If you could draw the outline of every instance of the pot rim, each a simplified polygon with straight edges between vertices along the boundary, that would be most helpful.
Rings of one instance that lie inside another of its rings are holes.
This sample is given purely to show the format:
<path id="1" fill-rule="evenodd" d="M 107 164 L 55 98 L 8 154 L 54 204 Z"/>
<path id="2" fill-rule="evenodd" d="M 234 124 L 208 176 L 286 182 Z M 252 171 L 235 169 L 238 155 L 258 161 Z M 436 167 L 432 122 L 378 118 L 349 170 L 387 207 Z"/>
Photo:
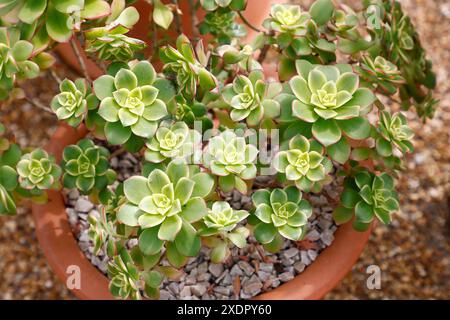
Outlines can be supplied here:
<path id="1" fill-rule="evenodd" d="M 38 240 L 50 266 L 59 279 L 80 299 L 95 300 L 111 300 L 115 299 L 108 290 L 109 279 L 99 271 L 86 257 L 79 247 L 70 227 L 62 194 L 58 191 L 48 191 L 49 199 L 45 205 L 32 204 L 32 212 Z M 255 300 L 303 300 L 320 299 L 334 288 L 352 268 L 367 243 L 372 228 L 364 232 L 354 231 L 350 222 L 338 227 L 335 233 L 335 238 L 331 245 L 323 250 L 314 262 L 292 280 L 268 292 L 257 296 Z M 65 146 L 75 143 L 86 135 L 87 130 L 83 127 L 76 129 L 64 124 L 58 127 L 46 148 L 49 153 L 55 155 L 57 161 L 61 160 L 62 152 Z M 74 280 L 76 275 L 80 276 L 79 287 L 74 286 L 78 283 Z"/>

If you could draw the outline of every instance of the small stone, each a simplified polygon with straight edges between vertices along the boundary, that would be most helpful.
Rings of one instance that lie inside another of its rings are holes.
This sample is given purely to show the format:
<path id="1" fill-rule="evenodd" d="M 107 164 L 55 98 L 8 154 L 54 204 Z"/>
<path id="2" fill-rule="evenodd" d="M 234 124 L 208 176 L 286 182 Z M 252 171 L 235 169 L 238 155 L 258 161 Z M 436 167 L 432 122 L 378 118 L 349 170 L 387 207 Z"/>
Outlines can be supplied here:
<path id="1" fill-rule="evenodd" d="M 189 286 L 184 286 L 184 287 L 180 292 L 179 294 L 181 299 L 188 299 L 190 298 L 192 293 L 191 292 L 191 287 Z"/>
<path id="2" fill-rule="evenodd" d="M 306 266 L 303 262 L 299 261 L 294 264 L 294 268 L 297 273 L 300 273 L 304 271 L 306 267 Z"/>
<path id="3" fill-rule="evenodd" d="M 294 279 L 294 275 L 292 273 L 288 272 L 283 272 L 285 273 L 280 274 L 278 278 L 283 282 L 287 282 L 293 279 Z"/>
<path id="4" fill-rule="evenodd" d="M 68 195 L 67 195 L 70 200 L 77 200 L 80 196 L 80 194 L 78 190 L 77 189 L 73 189 L 69 191 Z"/>
<path id="5" fill-rule="evenodd" d="M 218 277 L 222 274 L 223 270 L 223 265 L 221 264 L 212 264 L 214 263 L 210 264 L 208 269 L 211 274 L 215 277 L 217 278 Z"/>
<path id="6" fill-rule="evenodd" d="M 204 262 L 199 265 L 198 266 L 197 271 L 199 275 L 203 275 L 202 274 L 207 272 L 208 268 L 208 263 L 206 262 Z"/>
<path id="7" fill-rule="evenodd" d="M 179 285 L 177 283 L 173 282 L 172 282 L 168 285 L 168 289 L 174 294 L 177 295 L 180 291 Z"/>
<path id="8" fill-rule="evenodd" d="M 302 262 L 306 265 L 312 264 L 311 263 L 311 261 L 306 251 L 302 251 L 300 252 L 301 262 Z"/>
<path id="9" fill-rule="evenodd" d="M 187 285 L 191 285 L 196 284 L 197 280 L 197 279 L 195 275 L 188 275 L 185 280 L 185 284 Z"/>
<path id="10" fill-rule="evenodd" d="M 271 274 L 267 272 L 263 271 L 260 271 L 257 273 L 259 278 L 260 279 L 265 282 L 267 280 L 268 280 Z"/>
<path id="11" fill-rule="evenodd" d="M 206 272 L 205 273 L 201 273 L 197 276 L 197 280 L 200 282 L 207 282 L 211 279 L 212 275 L 210 273 Z"/>
<path id="12" fill-rule="evenodd" d="M 253 296 L 257 295 L 261 290 L 263 286 L 263 284 L 259 278 L 254 275 L 250 279 L 246 281 L 242 284 L 242 288 L 244 292 L 245 293 L 250 295 Z"/>
<path id="13" fill-rule="evenodd" d="M 334 239 L 334 236 L 332 232 L 328 231 L 322 233 L 320 237 L 322 242 L 327 246 L 331 245 Z"/>
<path id="14" fill-rule="evenodd" d="M 254 272 L 255 270 L 248 262 L 244 261 L 239 261 L 238 264 L 239 266 L 244 272 L 247 276 L 251 276 Z"/>
<path id="15" fill-rule="evenodd" d="M 75 226 L 77 224 L 78 220 L 78 215 L 76 211 L 72 208 L 67 208 L 66 211 L 68 215 L 68 219 L 71 226 Z"/>
<path id="16" fill-rule="evenodd" d="M 79 198 L 76 202 L 75 206 L 75 210 L 79 212 L 83 212 L 87 213 L 88 212 L 94 208 L 94 205 L 89 201 L 83 198 Z"/>
<path id="17" fill-rule="evenodd" d="M 200 297 L 206 293 L 207 289 L 207 285 L 202 283 L 200 283 L 190 287 L 191 292 L 195 295 L 195 296 Z"/>
<path id="18" fill-rule="evenodd" d="M 309 257 L 312 261 L 316 261 L 314 260 L 316 259 L 318 254 L 316 250 L 308 250 L 307 252 Z"/>
<path id="19" fill-rule="evenodd" d="M 235 264 L 235 266 L 234 264 L 230 271 L 230 275 L 233 276 L 241 276 L 243 275 L 243 271 L 241 269 L 238 265 L 239 264 Z"/>
<path id="20" fill-rule="evenodd" d="M 272 272 L 274 268 L 274 265 L 273 264 L 265 263 L 260 263 L 259 268 L 260 271 L 264 271 L 269 273 L 273 273 Z"/>
<path id="21" fill-rule="evenodd" d="M 315 229 L 311 230 L 307 235 L 306 238 L 311 241 L 316 241 L 320 239 L 320 233 Z"/>
<path id="22" fill-rule="evenodd" d="M 228 287 L 221 286 L 217 286 L 213 288 L 213 290 L 214 292 L 228 297 L 229 296 L 230 296 L 232 290 Z"/>
<path id="23" fill-rule="evenodd" d="M 160 292 L 160 300 L 169 300 L 174 297 L 166 290 L 161 289 Z"/>
<path id="24" fill-rule="evenodd" d="M 282 253 L 283 257 L 288 258 L 286 259 L 292 258 L 298 254 L 299 250 L 297 248 L 293 247 L 291 248 L 290 248 Z"/>

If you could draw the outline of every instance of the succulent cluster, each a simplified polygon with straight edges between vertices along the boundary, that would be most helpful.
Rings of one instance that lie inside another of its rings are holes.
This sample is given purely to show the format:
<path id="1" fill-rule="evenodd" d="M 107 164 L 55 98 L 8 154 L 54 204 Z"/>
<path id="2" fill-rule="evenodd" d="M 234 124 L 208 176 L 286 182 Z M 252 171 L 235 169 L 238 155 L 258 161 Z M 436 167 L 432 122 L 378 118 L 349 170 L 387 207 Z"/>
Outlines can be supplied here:
<path id="1" fill-rule="evenodd" d="M 252 200 L 256 209 L 254 214 L 258 220 L 254 230 L 254 235 L 259 242 L 264 244 L 273 249 L 283 243 L 279 241 L 280 235 L 283 237 L 293 241 L 299 241 L 305 236 L 308 219 L 312 213 L 312 208 L 308 201 L 302 199 L 302 193 L 295 186 L 291 186 L 284 189 L 274 189 L 270 191 L 265 189 L 256 191 L 252 196 Z"/>
<path id="2" fill-rule="evenodd" d="M 122 299 L 159 298 L 159 287 L 165 278 L 177 278 L 190 257 L 197 257 L 203 245 L 210 248 L 210 261 L 221 264 L 229 258 L 233 247 L 244 248 L 250 235 L 272 252 L 279 250 L 286 241 L 303 241 L 312 212 L 307 193 L 320 193 L 324 186 L 345 176 L 339 203 L 334 212 L 335 221 L 342 224 L 352 220 L 355 230 L 366 231 L 375 218 L 388 225 L 399 206 L 394 180 L 401 168 L 403 153 L 413 152 L 413 134 L 404 115 L 383 102 L 400 98 L 404 110 L 414 105 L 420 117 L 432 117 L 436 100 L 431 96 L 436 80 L 414 28 L 397 1 L 364 0 L 364 11 L 357 11 L 331 0 L 317 0 L 307 9 L 293 4 L 274 4 L 263 26 L 254 26 L 245 18 L 246 0 L 199 0 L 192 10 L 201 7 L 206 13 L 192 31 L 192 40 L 182 33 L 174 40 L 167 35 L 182 30 L 179 1 L 152 0 L 150 56 L 144 50 L 146 39 L 134 39 L 128 35 L 140 18 L 131 1 L 75 0 L 0 0 L 0 99 L 26 98 L 25 92 L 16 87 L 21 81 L 36 77 L 55 61 L 48 51 L 58 43 L 70 41 L 84 76 L 78 80 L 61 80 L 52 73 L 60 88 L 50 103 L 50 110 L 63 122 L 77 129 L 91 131 L 86 138 L 66 147 L 62 155 L 50 155 L 42 149 L 21 149 L 0 125 L 0 215 L 15 215 L 17 201 L 25 198 L 44 203 L 47 189 L 76 189 L 98 205 L 100 214 L 89 214 L 89 235 L 95 244 L 94 255 L 104 251 L 109 259 L 110 293 Z M 143 170 L 131 177 L 117 174 L 109 163 L 124 152 L 133 153 L 142 163 L 132 163 Z M 105 73 L 92 81 L 79 48 Z M 235 190 L 252 201 L 242 209 L 227 201 Z M 272 55 L 278 64 L 277 74 L 269 71 L 265 58 Z M 259 33 L 250 43 L 242 40 L 249 28 Z M 370 14 L 371 5 L 379 9 L 379 22 Z M 61 167 L 54 160 L 62 156 Z"/>

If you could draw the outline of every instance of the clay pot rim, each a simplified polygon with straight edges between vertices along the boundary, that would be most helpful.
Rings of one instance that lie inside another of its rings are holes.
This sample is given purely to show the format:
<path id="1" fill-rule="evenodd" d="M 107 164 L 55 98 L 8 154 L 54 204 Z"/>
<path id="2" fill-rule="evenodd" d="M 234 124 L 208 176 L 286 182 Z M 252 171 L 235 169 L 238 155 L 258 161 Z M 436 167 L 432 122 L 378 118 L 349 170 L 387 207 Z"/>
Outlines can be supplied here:
<path id="1" fill-rule="evenodd" d="M 33 204 L 32 212 L 35 223 L 37 237 L 50 266 L 56 274 L 79 299 L 106 300 L 115 299 L 108 291 L 108 279 L 88 260 L 80 249 L 71 230 L 66 212 L 66 207 L 61 193 L 57 191 L 50 191 L 48 204 L 42 205 Z M 364 232 L 358 232 L 353 230 L 351 222 L 338 227 L 332 244 L 321 252 L 315 261 L 307 267 L 305 271 L 297 276 L 292 280 L 268 292 L 258 296 L 254 299 L 282 300 L 320 299 L 337 285 L 351 269 L 367 243 L 371 230 Z M 75 129 L 62 124 L 55 132 L 46 148 L 48 152 L 55 155 L 58 162 L 61 158 L 62 152 L 66 145 L 73 144 L 86 135 L 86 130 L 82 128 Z M 73 273 L 80 271 L 80 288 L 74 288 L 69 285 L 77 283 L 73 281 Z"/>

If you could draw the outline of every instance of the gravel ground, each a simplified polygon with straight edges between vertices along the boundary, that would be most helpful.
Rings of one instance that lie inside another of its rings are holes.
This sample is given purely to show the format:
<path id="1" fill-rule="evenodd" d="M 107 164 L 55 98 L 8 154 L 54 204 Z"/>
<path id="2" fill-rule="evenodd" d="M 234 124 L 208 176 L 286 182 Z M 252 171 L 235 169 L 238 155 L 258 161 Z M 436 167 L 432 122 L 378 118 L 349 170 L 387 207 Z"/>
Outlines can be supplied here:
<path id="1" fill-rule="evenodd" d="M 437 98 L 441 99 L 440 108 L 435 118 L 424 125 L 412 114 L 408 115 L 416 134 L 416 153 L 407 158 L 407 169 L 400 180 L 399 191 L 403 208 L 390 227 L 378 226 L 372 235 L 368 245 L 353 270 L 335 290 L 327 295 L 326 299 L 363 299 L 372 298 L 395 299 L 450 299 L 450 223 L 449 219 L 450 173 L 450 150 L 447 145 L 450 140 L 450 95 L 448 78 L 450 70 L 450 4 L 445 0 L 402 0 L 403 5 L 418 28 L 422 41 L 434 63 L 438 78 Z M 38 245 L 28 206 L 24 206 L 15 218 L 0 218 L 0 299 L 75 299 L 52 273 Z M 1 106 L 0 113 L 4 124 L 14 129 L 19 143 L 32 146 L 42 145 L 55 128 L 56 122 L 44 112 L 24 102 Z M 30 96 L 39 98 L 44 102 L 50 100 L 55 84 L 49 77 L 28 83 L 26 89 Z M 374 264 L 382 268 L 381 290 L 368 290 L 366 284 L 366 268 Z M 68 75 L 67 71 L 61 69 L 58 73 Z"/>

